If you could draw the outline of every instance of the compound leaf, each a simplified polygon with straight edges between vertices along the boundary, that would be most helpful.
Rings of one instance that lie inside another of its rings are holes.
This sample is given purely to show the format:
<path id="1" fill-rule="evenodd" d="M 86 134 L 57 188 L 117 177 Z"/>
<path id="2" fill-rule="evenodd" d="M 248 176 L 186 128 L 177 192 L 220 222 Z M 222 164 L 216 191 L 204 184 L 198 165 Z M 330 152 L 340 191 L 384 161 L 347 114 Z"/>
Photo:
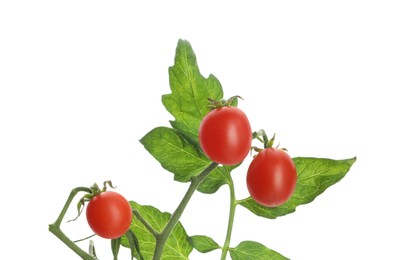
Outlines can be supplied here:
<path id="1" fill-rule="evenodd" d="M 223 97 L 223 92 L 221 84 L 215 76 L 211 75 L 207 78 L 203 77 L 200 73 L 195 54 L 189 42 L 183 40 L 179 40 L 176 50 L 174 65 L 169 68 L 169 80 L 171 93 L 162 96 L 162 102 L 168 112 L 174 116 L 175 120 L 171 122 L 172 127 L 185 135 L 195 143 L 198 143 L 198 132 L 200 124 L 203 118 L 209 111 L 208 105 L 209 103 L 208 98 L 219 100 Z"/>

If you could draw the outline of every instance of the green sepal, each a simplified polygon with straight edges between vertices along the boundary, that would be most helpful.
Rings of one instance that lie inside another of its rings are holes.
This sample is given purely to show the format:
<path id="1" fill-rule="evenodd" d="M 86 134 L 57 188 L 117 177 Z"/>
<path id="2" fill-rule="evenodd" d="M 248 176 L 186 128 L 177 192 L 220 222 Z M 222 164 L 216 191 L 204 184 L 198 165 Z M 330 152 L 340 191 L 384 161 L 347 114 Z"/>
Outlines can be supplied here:
<path id="1" fill-rule="evenodd" d="M 118 260 L 118 255 L 121 243 L 121 237 L 115 239 L 111 239 L 111 249 L 113 254 L 114 260 Z"/>
<path id="2" fill-rule="evenodd" d="M 139 244 L 139 242 L 136 236 L 132 231 L 133 230 L 128 230 L 125 235 L 126 239 L 127 237 L 128 244 L 130 248 L 131 252 L 131 260 L 135 257 L 140 260 L 144 260 Z"/>

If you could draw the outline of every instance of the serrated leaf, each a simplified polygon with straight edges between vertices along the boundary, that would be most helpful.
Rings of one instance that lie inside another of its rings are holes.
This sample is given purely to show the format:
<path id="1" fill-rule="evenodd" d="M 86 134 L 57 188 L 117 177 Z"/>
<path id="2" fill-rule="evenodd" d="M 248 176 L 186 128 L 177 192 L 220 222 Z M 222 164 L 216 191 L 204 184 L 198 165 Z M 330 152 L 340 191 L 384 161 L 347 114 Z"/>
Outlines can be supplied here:
<path id="1" fill-rule="evenodd" d="M 194 248 L 198 251 L 202 253 L 206 253 L 212 251 L 216 249 L 220 249 L 220 247 L 212 238 L 205 236 L 201 235 L 198 235 L 190 237 L 189 241 L 193 247 Z"/>
<path id="2" fill-rule="evenodd" d="M 297 158 L 292 158 L 296 166 L 298 177 L 296 188 L 290 200 L 278 207 L 271 208 L 262 206 L 256 202 L 250 197 L 239 202 L 239 204 L 250 210 L 250 211 L 259 216 L 272 219 L 294 212 L 297 206 L 312 202 L 316 197 L 324 192 L 327 188 L 341 180 L 344 177 L 356 160 L 356 157 L 350 159 L 342 160 L 336 160 L 320 158 L 306 158 L 301 157 Z"/>
<path id="3" fill-rule="evenodd" d="M 188 259 L 189 254 L 192 252 L 193 248 L 189 242 L 189 238 L 180 222 L 178 222 L 175 226 L 166 242 L 161 258 L 162 259 L 175 259 L 179 260 Z M 145 259 L 152 259 L 156 244 L 155 238 L 141 222 L 134 217 L 133 218 L 130 230 L 137 236 L 141 253 Z M 156 230 L 160 232 L 166 225 L 171 217 L 171 213 L 163 212 L 151 206 L 143 206 L 130 200 L 130 204 L 133 209 L 137 209 L 145 220 Z M 126 247 L 130 246 L 126 239 L 122 239 L 121 244 Z M 133 256 L 138 259 L 138 254 Z"/>
<path id="4" fill-rule="evenodd" d="M 140 141 L 152 156 L 159 161 L 163 168 L 173 173 L 175 181 L 185 182 L 189 181 L 191 177 L 198 174 L 206 168 L 211 162 L 203 153 L 201 149 L 196 146 L 182 134 L 177 130 L 165 127 L 157 127 L 145 135 Z M 208 177 L 202 182 L 198 188 L 199 192 L 210 194 L 215 192 L 223 185 L 227 183 L 226 174 L 236 167 L 226 166 L 219 167 L 210 173 Z"/>
<path id="5" fill-rule="evenodd" d="M 141 142 L 150 153 L 154 157 L 160 162 L 163 168 L 173 173 L 175 181 L 185 182 L 189 181 L 191 177 L 198 174 L 212 162 L 204 155 L 198 141 L 198 132 L 200 124 L 203 118 L 209 111 L 209 102 L 208 98 L 219 100 L 223 98 L 223 91 L 220 82 L 212 74 L 207 78 L 203 77 L 200 73 L 195 55 L 189 42 L 183 40 L 179 40 L 176 50 L 175 61 L 175 65 L 169 68 L 169 73 L 171 93 L 162 96 L 162 102 L 167 110 L 173 115 L 175 119 L 171 124 L 174 130 L 164 127 L 159 127 L 154 129 L 142 138 Z M 231 172 L 231 168 L 223 166 L 218 168 L 211 172 L 198 188 L 199 192 L 210 194 L 216 192 L 222 185 L 226 184 L 226 172 Z M 230 105 L 237 106 L 238 102 L 237 96 Z"/>
<path id="6" fill-rule="evenodd" d="M 172 127 L 180 131 L 195 143 L 198 143 L 198 132 L 200 124 L 203 118 L 209 110 L 208 105 L 208 98 L 219 100 L 223 98 L 223 91 L 220 83 L 216 77 L 211 75 L 207 78 L 203 77 L 199 70 L 195 54 L 189 42 L 183 40 L 179 40 L 176 50 L 174 65 L 169 68 L 169 79 L 170 87 L 172 92 L 162 96 L 162 102 L 168 112 L 174 116 L 175 120 L 171 122 Z"/>
<path id="7" fill-rule="evenodd" d="M 176 130 L 165 127 L 159 127 L 154 129 L 144 136 L 140 141 L 152 156 L 159 161 L 163 168 L 173 173 L 174 173 L 174 179 L 178 181 L 185 182 L 189 181 L 191 177 L 199 173 L 208 166 L 211 162 L 203 153 L 203 152 L 194 145 L 180 133 Z"/>
<path id="8" fill-rule="evenodd" d="M 251 241 L 243 241 L 235 248 L 229 249 L 230 257 L 231 255 L 232 260 L 289 260 L 285 257 L 273 250 L 272 250 L 257 242 Z"/>

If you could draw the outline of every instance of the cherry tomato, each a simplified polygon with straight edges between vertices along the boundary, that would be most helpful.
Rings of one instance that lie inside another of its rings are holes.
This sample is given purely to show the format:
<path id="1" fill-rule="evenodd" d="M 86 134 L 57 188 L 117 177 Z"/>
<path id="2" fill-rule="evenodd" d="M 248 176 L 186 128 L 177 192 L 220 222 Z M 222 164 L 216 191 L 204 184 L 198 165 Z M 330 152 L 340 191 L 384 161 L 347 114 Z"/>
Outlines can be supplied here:
<path id="1" fill-rule="evenodd" d="M 101 237 L 109 239 L 114 239 L 119 237 L 126 233 L 130 226 L 132 219 L 132 212 L 130 204 L 123 196 L 118 193 L 110 191 L 106 191 L 99 194 L 92 198 L 87 205 L 86 214 L 87 220 L 89 225 L 94 232 Z"/>
<path id="2" fill-rule="evenodd" d="M 252 198 L 261 205 L 269 207 L 276 207 L 286 202 L 292 194 L 296 186 L 297 178 L 296 168 L 290 156 L 283 150 L 275 148 L 268 148 L 263 150 L 254 158 L 249 167 L 247 175 L 247 184 L 248 190 Z"/>
<path id="3" fill-rule="evenodd" d="M 199 138 L 200 144 L 207 157 L 213 161 L 225 165 L 234 165 L 242 162 L 250 151 L 252 139 L 252 134 L 250 124 L 245 114 L 239 109 L 235 107 L 227 106 L 213 109 L 206 115 L 201 123 L 199 131 Z"/>

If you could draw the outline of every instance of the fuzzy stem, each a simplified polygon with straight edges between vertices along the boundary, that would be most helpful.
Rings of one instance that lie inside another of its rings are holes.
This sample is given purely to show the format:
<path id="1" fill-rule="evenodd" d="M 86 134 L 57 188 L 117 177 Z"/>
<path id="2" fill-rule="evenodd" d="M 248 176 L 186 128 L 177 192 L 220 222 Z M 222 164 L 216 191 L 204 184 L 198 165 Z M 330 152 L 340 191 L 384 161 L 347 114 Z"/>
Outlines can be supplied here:
<path id="1" fill-rule="evenodd" d="M 156 245 L 154 253 L 153 260 L 160 260 L 165 244 L 170 234 L 174 227 L 177 223 L 186 207 L 193 194 L 199 185 L 210 173 L 213 170 L 218 166 L 218 163 L 213 162 L 198 175 L 191 178 L 191 183 L 186 193 L 178 206 L 172 215 L 169 221 L 161 233 L 156 236 Z"/>
<path id="2" fill-rule="evenodd" d="M 143 217 L 137 209 L 133 209 L 132 212 L 142 223 L 155 238 L 159 235 L 161 234 L 155 230 Z"/>

